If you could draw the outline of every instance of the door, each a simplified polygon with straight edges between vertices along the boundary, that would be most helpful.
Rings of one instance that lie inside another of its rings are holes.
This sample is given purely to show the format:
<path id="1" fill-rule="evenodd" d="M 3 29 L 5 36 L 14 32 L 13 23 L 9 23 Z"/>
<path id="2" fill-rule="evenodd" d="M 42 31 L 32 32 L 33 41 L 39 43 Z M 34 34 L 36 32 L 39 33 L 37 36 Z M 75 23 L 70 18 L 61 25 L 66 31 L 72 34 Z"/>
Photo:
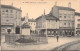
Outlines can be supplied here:
<path id="1" fill-rule="evenodd" d="M 20 27 L 16 27 L 16 34 L 20 34 Z"/>

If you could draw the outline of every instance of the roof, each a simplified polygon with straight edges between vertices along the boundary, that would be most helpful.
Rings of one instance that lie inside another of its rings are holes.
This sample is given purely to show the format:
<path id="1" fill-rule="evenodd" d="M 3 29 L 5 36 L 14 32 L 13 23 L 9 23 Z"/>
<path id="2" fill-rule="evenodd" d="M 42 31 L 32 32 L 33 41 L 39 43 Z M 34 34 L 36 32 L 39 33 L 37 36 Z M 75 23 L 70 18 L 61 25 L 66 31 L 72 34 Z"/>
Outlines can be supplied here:
<path id="1" fill-rule="evenodd" d="M 48 20 L 58 20 L 60 19 L 54 16 L 50 13 L 46 15 L 44 15 L 44 17 Z M 41 17 L 40 15 L 37 19 L 36 17 L 36 20 L 43 17 L 43 14 Z"/>
<path id="2" fill-rule="evenodd" d="M 31 27 L 27 24 L 29 23 L 24 23 L 22 26 L 22 28 L 29 28 Z"/>
<path id="3" fill-rule="evenodd" d="M 45 15 L 45 18 L 48 20 L 58 20 L 60 19 L 54 16 L 50 13 L 50 14 Z"/>
<path id="4" fill-rule="evenodd" d="M 36 20 L 34 19 L 28 19 L 29 22 L 36 22 Z"/>
<path id="5" fill-rule="evenodd" d="M 76 10 L 68 7 L 58 6 L 54 6 L 61 10 L 65 10 L 74 11 Z"/>
<path id="6" fill-rule="evenodd" d="M 2 8 L 14 9 L 19 11 L 23 11 L 21 9 L 14 7 L 10 5 L 1 5 L 1 9 Z"/>
<path id="7" fill-rule="evenodd" d="M 75 15 L 80 16 L 80 13 L 76 12 L 75 11 Z"/>

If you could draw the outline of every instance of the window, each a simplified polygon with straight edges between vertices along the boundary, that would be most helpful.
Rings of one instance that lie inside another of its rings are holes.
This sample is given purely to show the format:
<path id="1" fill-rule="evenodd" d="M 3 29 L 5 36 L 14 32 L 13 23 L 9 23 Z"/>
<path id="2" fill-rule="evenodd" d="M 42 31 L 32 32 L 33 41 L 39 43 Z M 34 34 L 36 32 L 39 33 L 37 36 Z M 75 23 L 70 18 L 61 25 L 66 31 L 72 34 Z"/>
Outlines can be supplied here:
<path id="1" fill-rule="evenodd" d="M 47 32 L 50 33 L 50 31 Z"/>
<path id="2" fill-rule="evenodd" d="M 63 24 L 66 25 L 66 23 Z"/>
<path id="3" fill-rule="evenodd" d="M 13 11 L 14 10 L 11 10 L 11 14 Z"/>
<path id="4" fill-rule="evenodd" d="M 5 20 L 8 22 L 10 20 Z"/>
<path id="5" fill-rule="evenodd" d="M 80 21 L 80 19 L 77 20 Z"/>
<path id="6" fill-rule="evenodd" d="M 51 32 L 54 33 L 54 31 Z"/>
<path id="7" fill-rule="evenodd" d="M 66 16 L 63 17 L 66 18 Z"/>
<path id="8" fill-rule="evenodd" d="M 32 23 L 31 24 L 32 26 Z"/>
<path id="9" fill-rule="evenodd" d="M 8 12 L 8 10 L 5 11 Z"/>
<path id="10" fill-rule="evenodd" d="M 50 20 L 49 21 L 50 23 Z"/>
<path id="11" fill-rule="evenodd" d="M 63 16 L 58 16 L 61 18 Z"/>
<path id="12" fill-rule="evenodd" d="M 70 24 L 69 22 L 69 26 L 70 28 Z"/>
<path id="13" fill-rule="evenodd" d="M 29 24 L 30 26 L 30 23 Z"/>
<path id="14" fill-rule="evenodd" d="M 17 11 L 16 12 L 17 14 Z"/>
<path id="15" fill-rule="evenodd" d="M 57 23 L 57 20 L 56 21 Z"/>
<path id="16" fill-rule="evenodd" d="M 6 15 L 8 15 L 7 13 Z"/>
<path id="17" fill-rule="evenodd" d="M 66 16 L 68 14 L 63 14 Z"/>
<path id="18" fill-rule="evenodd" d="M 8 17 L 7 15 L 6 17 Z"/>
<path id="19" fill-rule="evenodd" d="M 53 32 L 56 33 L 56 31 Z"/>
<path id="20" fill-rule="evenodd" d="M 78 24 L 77 27 L 80 27 L 80 24 Z"/>
<path id="21" fill-rule="evenodd" d="M 4 12 L 4 11 L 5 10 L 1 11 Z"/>
<path id="22" fill-rule="evenodd" d="M 11 18 L 13 18 L 12 16 Z"/>

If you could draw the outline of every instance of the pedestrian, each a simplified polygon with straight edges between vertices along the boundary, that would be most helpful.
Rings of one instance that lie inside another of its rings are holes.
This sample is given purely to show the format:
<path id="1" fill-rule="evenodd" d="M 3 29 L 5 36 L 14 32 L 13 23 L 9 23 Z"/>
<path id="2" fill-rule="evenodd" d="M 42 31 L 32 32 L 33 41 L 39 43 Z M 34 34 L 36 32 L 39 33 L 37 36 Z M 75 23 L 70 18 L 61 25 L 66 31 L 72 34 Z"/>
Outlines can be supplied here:
<path id="1" fill-rule="evenodd" d="M 57 38 L 56 36 L 57 39 L 57 43 L 59 40 L 59 35 L 57 35 Z"/>

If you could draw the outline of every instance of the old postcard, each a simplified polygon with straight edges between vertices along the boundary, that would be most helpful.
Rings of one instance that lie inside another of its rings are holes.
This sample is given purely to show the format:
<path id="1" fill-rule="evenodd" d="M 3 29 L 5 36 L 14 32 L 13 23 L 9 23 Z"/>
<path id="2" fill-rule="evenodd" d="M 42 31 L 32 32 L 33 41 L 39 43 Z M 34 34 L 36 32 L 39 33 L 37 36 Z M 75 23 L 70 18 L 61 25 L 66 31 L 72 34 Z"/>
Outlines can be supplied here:
<path id="1" fill-rule="evenodd" d="M 73 51 L 75 50 L 80 51 L 80 0 L 0 0 L 0 19 L 1 35 L 0 33 L 1 37 L 1 43 L 0 50 L 5 51 L 33 51 L 37 50 L 35 51 L 43 50 L 48 51 L 46 50 L 53 51 L 68 51 L 72 50 Z"/>

